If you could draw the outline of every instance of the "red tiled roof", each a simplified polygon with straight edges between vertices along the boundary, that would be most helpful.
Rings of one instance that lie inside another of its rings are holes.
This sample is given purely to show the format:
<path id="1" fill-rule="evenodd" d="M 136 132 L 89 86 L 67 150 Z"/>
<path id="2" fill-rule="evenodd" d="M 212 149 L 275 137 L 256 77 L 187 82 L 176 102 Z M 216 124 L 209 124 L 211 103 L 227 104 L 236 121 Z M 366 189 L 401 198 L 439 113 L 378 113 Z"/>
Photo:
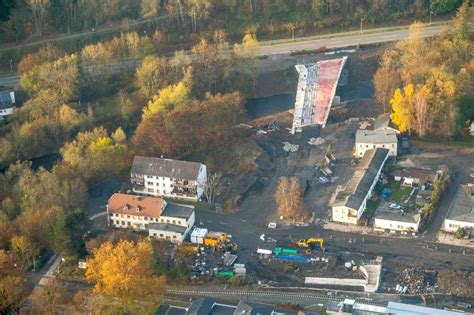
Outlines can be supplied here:
<path id="1" fill-rule="evenodd" d="M 164 200 L 158 197 L 146 197 L 124 194 L 119 193 L 115 193 L 109 198 L 108 203 L 108 208 L 109 212 L 139 216 L 156 217 L 160 217 L 162 211 Z M 139 207 L 140 211 L 137 211 L 137 207 Z"/>

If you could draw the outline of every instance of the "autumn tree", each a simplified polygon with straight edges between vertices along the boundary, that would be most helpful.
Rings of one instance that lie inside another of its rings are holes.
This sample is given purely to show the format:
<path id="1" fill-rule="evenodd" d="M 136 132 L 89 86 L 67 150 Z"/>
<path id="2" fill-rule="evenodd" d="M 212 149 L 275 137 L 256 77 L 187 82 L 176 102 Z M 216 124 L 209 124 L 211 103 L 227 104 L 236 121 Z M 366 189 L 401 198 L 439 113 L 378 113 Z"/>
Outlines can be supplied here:
<path id="1" fill-rule="evenodd" d="M 189 90 L 183 81 L 182 81 L 177 84 L 168 86 L 158 91 L 158 92 L 143 110 L 143 119 L 149 118 L 154 114 L 158 112 L 169 112 L 185 104 L 190 100 Z"/>
<path id="2" fill-rule="evenodd" d="M 382 104 L 384 109 L 384 113 L 387 112 L 387 104 L 388 106 L 395 90 L 400 86 L 401 80 L 398 73 L 395 69 L 387 68 L 379 68 L 373 77 L 373 81 L 375 89 L 375 94 L 378 101 Z"/>
<path id="3" fill-rule="evenodd" d="M 286 219 L 300 220 L 306 218 L 308 214 L 304 203 L 301 189 L 299 185 L 297 177 L 281 177 L 276 191 L 274 196 L 277 204 L 277 215 Z"/>
<path id="4" fill-rule="evenodd" d="M 46 62 L 52 62 L 64 56 L 64 52 L 60 49 L 53 45 L 49 43 L 45 44 L 47 45 L 41 47 L 37 52 L 24 55 L 20 61 L 17 66 L 18 72 L 21 75 L 31 70 L 35 66 L 40 65 Z"/>
<path id="5" fill-rule="evenodd" d="M 37 66 L 25 73 L 20 78 L 20 84 L 23 89 L 32 94 L 36 94 L 43 90 L 51 90 L 55 91 L 60 95 L 63 102 L 71 99 L 77 96 L 79 85 L 79 72 L 77 55 L 72 55 L 63 57 L 53 62 L 47 62 Z"/>
<path id="6" fill-rule="evenodd" d="M 231 140 L 233 136 L 232 126 L 239 122 L 243 112 L 242 99 L 239 93 L 230 93 L 223 95 L 216 95 L 202 101 L 195 100 L 189 102 L 185 105 L 179 106 L 170 111 L 159 111 L 149 116 L 145 115 L 137 129 L 132 140 L 133 151 L 137 154 L 156 156 L 164 155 L 172 157 L 178 157 L 200 152 L 206 152 Z"/>
<path id="7" fill-rule="evenodd" d="M 125 165 L 127 145 L 124 143 L 119 143 L 110 137 L 104 128 L 96 128 L 91 131 L 79 133 L 74 141 L 66 143 L 61 150 L 61 154 L 64 162 L 69 167 L 71 172 L 78 175 L 87 182 L 98 180 L 101 177 L 110 176 L 119 173 Z"/>
<path id="8" fill-rule="evenodd" d="M 12 252 L 14 253 L 23 269 L 28 271 L 31 267 L 35 267 L 34 264 L 36 258 L 39 254 L 39 249 L 28 237 L 15 235 L 11 240 L 11 244 Z"/>
<path id="9" fill-rule="evenodd" d="M 153 299 L 160 296 L 164 292 L 165 279 L 163 276 L 159 277 L 153 275 L 153 250 L 151 244 L 147 241 L 140 241 L 136 243 L 129 241 L 121 241 L 115 245 L 109 242 L 102 244 L 100 248 L 93 250 L 92 256 L 87 261 L 86 279 L 95 283 L 94 292 L 108 295 L 125 299 L 137 299 L 144 300 Z"/>
<path id="10" fill-rule="evenodd" d="M 143 96 L 148 99 L 157 94 L 159 90 L 163 88 L 170 83 L 169 77 L 170 69 L 167 59 L 153 56 L 147 56 L 142 62 L 141 66 L 137 69 L 136 74 L 136 84 L 140 91 Z"/>
<path id="11" fill-rule="evenodd" d="M 144 18 L 148 18 L 157 16 L 158 13 L 160 8 L 160 2 L 157 0 L 140 0 L 140 10 L 141 14 Z"/>
<path id="12" fill-rule="evenodd" d="M 20 264 L 16 259 L 14 255 L 4 250 L 0 250 L 0 313 L 5 314 L 13 314 L 18 313 L 22 302 L 25 297 L 25 276 Z"/>
<path id="13" fill-rule="evenodd" d="M 85 254 L 85 245 L 83 237 L 90 227 L 90 223 L 84 211 L 80 209 L 77 209 L 57 219 L 50 232 L 52 235 L 53 240 L 53 245 L 55 252 L 67 257 L 76 257 Z"/>

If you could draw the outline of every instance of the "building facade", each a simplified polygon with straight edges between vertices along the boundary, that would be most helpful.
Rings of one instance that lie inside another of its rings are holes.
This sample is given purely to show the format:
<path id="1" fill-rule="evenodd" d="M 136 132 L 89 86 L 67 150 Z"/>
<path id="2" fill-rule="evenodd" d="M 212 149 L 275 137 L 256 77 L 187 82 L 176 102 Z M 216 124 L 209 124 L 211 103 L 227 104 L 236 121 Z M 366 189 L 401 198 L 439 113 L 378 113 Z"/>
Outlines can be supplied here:
<path id="1" fill-rule="evenodd" d="M 418 214 L 403 213 L 391 211 L 383 211 L 376 214 L 374 220 L 374 231 L 383 231 L 393 233 L 410 234 L 414 235 L 418 232 L 421 219 L 421 216 Z"/>
<path id="2" fill-rule="evenodd" d="M 195 217 L 194 208 L 168 203 L 160 197 L 147 197 L 116 193 L 109 198 L 107 206 L 107 216 L 109 225 L 118 228 L 126 228 L 136 230 L 147 230 L 150 236 L 166 239 L 176 242 L 182 241 L 190 231 L 195 222 Z"/>
<path id="3" fill-rule="evenodd" d="M 6 91 L 0 91 L 0 117 L 8 116 L 13 114 L 13 110 L 15 102 L 15 96 L 14 92 Z"/>
<path id="4" fill-rule="evenodd" d="M 379 148 L 388 149 L 390 156 L 397 156 L 398 148 L 398 140 L 395 132 L 390 130 L 377 129 L 379 130 L 357 130 L 356 135 L 355 152 L 355 156 L 359 158 L 364 156 L 365 152 L 368 150 Z"/>
<path id="5" fill-rule="evenodd" d="M 207 170 L 206 165 L 200 163 L 183 161 L 149 157 L 135 156 L 131 171 L 131 180 L 133 192 L 140 194 L 197 201 L 203 196 L 207 180 Z"/>
<path id="6" fill-rule="evenodd" d="M 472 183 L 470 184 L 460 185 L 457 190 L 456 194 L 451 204 L 443 224 L 443 229 L 444 231 L 453 233 L 457 231 L 458 228 L 463 228 L 472 234 L 474 233 L 474 184 Z"/>
<path id="7" fill-rule="evenodd" d="M 383 167 L 389 156 L 389 149 L 376 149 L 368 150 L 363 157 L 360 163 L 357 167 L 352 177 L 347 184 L 345 189 L 337 193 L 336 198 L 332 206 L 332 220 L 338 222 L 353 224 L 357 224 L 362 215 L 366 209 L 368 200 L 372 195 L 373 190 L 380 176 Z"/>

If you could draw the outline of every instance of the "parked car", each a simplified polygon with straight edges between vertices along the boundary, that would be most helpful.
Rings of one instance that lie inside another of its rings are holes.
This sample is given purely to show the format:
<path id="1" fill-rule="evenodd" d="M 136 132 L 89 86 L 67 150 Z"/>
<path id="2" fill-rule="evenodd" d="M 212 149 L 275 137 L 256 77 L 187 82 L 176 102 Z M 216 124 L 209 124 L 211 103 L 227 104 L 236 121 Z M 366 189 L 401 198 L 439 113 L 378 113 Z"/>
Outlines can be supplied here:
<path id="1" fill-rule="evenodd" d="M 396 203 L 392 203 L 388 205 L 390 206 L 389 207 L 393 209 L 401 209 L 402 207 L 402 206 Z"/>

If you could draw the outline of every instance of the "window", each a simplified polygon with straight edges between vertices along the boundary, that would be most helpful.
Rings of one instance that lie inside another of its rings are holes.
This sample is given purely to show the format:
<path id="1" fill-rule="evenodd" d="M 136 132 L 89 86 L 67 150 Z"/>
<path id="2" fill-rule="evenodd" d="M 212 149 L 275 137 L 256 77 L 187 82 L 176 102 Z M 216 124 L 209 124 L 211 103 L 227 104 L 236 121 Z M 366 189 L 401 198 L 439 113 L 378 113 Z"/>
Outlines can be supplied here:
<path id="1" fill-rule="evenodd" d="M 154 193 L 154 189 L 148 188 L 147 191 L 153 193 Z"/>
<path id="2" fill-rule="evenodd" d="M 121 221 L 122 225 L 125 225 L 125 221 Z"/>
<path id="3" fill-rule="evenodd" d="M 165 183 L 163 183 L 163 187 L 165 187 Z"/>
<path id="4" fill-rule="evenodd" d="M 366 148 L 368 148 L 368 145 L 366 145 Z"/>
<path id="5" fill-rule="evenodd" d="M 160 189 L 157 189 L 157 193 L 160 194 L 161 193 Z"/>
<path id="6" fill-rule="evenodd" d="M 173 235 L 173 239 L 176 239 L 176 235 Z"/>
<path id="7" fill-rule="evenodd" d="M 127 218 L 130 219 L 130 215 L 127 215 Z"/>
<path id="8" fill-rule="evenodd" d="M 164 223 L 166 221 L 163 219 L 161 219 L 161 223 Z"/>
<path id="9" fill-rule="evenodd" d="M 163 237 L 165 235 L 161 234 L 160 233 L 160 237 Z"/>
<path id="10" fill-rule="evenodd" d="M 174 224 L 176 224 L 176 221 L 174 220 L 171 222 Z"/>
<path id="11" fill-rule="evenodd" d="M 153 237 L 154 235 L 156 238 L 157 234 L 158 233 L 153 233 Z"/>
<path id="12" fill-rule="evenodd" d="M 154 183 L 152 182 L 147 182 L 147 185 L 154 185 Z"/>
<path id="13" fill-rule="evenodd" d="M 170 220 L 167 220 L 167 223 L 170 223 Z"/>
<path id="14" fill-rule="evenodd" d="M 127 225 L 130 226 L 131 226 L 131 222 L 127 222 Z"/>

